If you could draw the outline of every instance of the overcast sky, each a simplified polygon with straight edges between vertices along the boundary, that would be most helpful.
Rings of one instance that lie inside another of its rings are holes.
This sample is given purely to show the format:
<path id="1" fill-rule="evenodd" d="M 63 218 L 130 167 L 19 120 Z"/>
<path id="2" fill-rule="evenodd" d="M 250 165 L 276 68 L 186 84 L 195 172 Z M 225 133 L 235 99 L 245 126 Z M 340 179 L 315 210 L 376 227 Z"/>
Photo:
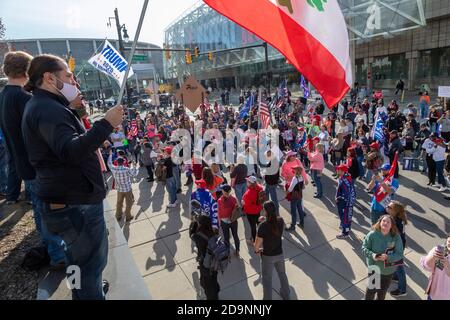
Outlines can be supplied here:
<path id="1" fill-rule="evenodd" d="M 104 38 L 117 39 L 117 33 L 114 20 L 112 29 L 107 27 L 108 17 L 114 17 L 114 8 L 118 7 L 121 24 L 126 24 L 129 35 L 133 40 L 143 4 L 143 0 L 35 0 L 0 0 L 0 14 L 6 27 L 6 39 L 52 38 Z M 150 0 L 140 37 L 140 41 L 150 42 L 161 46 L 164 41 L 164 29 L 185 11 L 193 6 L 199 0 Z"/>

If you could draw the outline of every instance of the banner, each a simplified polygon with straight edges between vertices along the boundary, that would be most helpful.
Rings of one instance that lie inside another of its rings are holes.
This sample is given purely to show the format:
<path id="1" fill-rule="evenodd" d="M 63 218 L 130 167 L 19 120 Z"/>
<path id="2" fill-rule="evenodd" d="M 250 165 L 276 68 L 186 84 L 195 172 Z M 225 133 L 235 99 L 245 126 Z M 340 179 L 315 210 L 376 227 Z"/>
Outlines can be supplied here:
<path id="1" fill-rule="evenodd" d="M 89 59 L 88 63 L 98 70 L 107 75 L 113 78 L 118 82 L 119 86 L 121 86 L 123 82 L 128 64 L 126 60 L 113 46 L 109 41 L 105 40 L 104 48 L 100 52 Z M 129 78 L 135 74 L 130 67 Z"/>

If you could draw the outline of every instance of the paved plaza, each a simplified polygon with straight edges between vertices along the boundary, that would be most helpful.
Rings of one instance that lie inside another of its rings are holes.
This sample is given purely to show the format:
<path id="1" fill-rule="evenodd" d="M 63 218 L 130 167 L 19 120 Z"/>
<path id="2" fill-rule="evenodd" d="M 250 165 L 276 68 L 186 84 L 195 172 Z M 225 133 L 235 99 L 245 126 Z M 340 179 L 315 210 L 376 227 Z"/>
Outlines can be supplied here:
<path id="1" fill-rule="evenodd" d="M 352 237 L 347 240 L 339 240 L 335 238 L 339 231 L 339 221 L 334 201 L 337 180 L 331 178 L 332 168 L 329 164 L 323 175 L 324 197 L 320 200 L 312 198 L 315 190 L 309 183 L 304 192 L 304 204 L 307 214 L 304 231 L 298 228 L 292 233 L 284 232 L 283 248 L 286 261 L 286 269 L 291 288 L 291 299 L 331 299 L 362 300 L 364 296 L 367 269 L 361 249 L 362 240 L 369 230 L 369 197 L 364 190 L 366 186 L 365 182 L 357 181 L 357 201 L 354 212 Z M 152 299 L 205 299 L 200 284 L 194 247 L 188 233 L 189 221 L 189 201 L 193 186 L 182 188 L 181 205 L 174 209 L 166 210 L 168 196 L 162 183 L 147 183 L 144 174 L 142 170 L 133 187 L 135 202 L 132 212 L 135 217 L 131 223 L 120 223 L 132 255 L 144 280 Z M 401 171 L 400 186 L 396 199 L 407 205 L 409 223 L 406 228 L 407 239 L 406 260 L 408 295 L 399 299 L 421 300 L 426 298 L 425 291 L 428 281 L 428 276 L 419 265 L 420 258 L 436 245 L 442 243 L 450 229 L 449 203 L 435 188 L 426 188 L 427 177 L 419 172 Z M 246 219 L 239 219 L 239 233 L 241 241 L 241 258 L 232 257 L 231 262 L 224 274 L 219 274 L 220 299 L 262 299 L 262 287 L 260 273 L 260 258 L 253 253 L 253 248 L 245 239 L 250 237 Z M 116 191 L 110 191 L 105 201 L 107 209 L 114 210 L 116 201 Z M 283 200 L 280 212 L 286 223 L 290 223 L 289 202 Z M 274 272 L 274 299 L 280 299 L 278 280 Z M 284 199 L 284 192 L 279 188 L 278 193 L 279 199 Z M 386 299 L 394 299 L 388 294 Z"/>

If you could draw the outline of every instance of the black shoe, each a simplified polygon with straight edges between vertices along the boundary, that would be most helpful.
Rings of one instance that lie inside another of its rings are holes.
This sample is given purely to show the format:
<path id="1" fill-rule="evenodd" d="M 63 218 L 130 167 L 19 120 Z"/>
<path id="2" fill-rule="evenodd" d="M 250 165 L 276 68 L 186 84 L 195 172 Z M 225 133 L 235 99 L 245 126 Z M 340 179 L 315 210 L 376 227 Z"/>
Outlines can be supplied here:
<path id="1" fill-rule="evenodd" d="M 103 281 L 102 279 L 102 285 L 103 293 L 106 295 L 109 291 L 109 283 L 108 281 L 104 279 Z"/>
<path id="2" fill-rule="evenodd" d="M 297 226 L 301 229 L 303 230 L 304 228 L 304 223 L 299 223 Z"/>
<path id="3" fill-rule="evenodd" d="M 398 289 L 395 290 L 390 292 L 391 296 L 396 297 L 400 297 L 405 296 L 408 294 L 405 292 L 400 292 L 400 290 Z"/>
<path id="4" fill-rule="evenodd" d="M 10 200 L 6 202 L 6 205 L 13 205 L 18 203 L 18 200 Z"/>
<path id="5" fill-rule="evenodd" d="M 445 196 L 444 199 L 449 200 L 450 200 L 450 196 Z"/>
<path id="6" fill-rule="evenodd" d="M 177 191 L 177 195 L 178 194 L 182 193 L 182 189 L 178 189 Z"/>
<path id="7" fill-rule="evenodd" d="M 291 227 L 285 229 L 285 230 L 290 232 L 295 230 L 295 226 L 293 225 L 289 226 Z"/>

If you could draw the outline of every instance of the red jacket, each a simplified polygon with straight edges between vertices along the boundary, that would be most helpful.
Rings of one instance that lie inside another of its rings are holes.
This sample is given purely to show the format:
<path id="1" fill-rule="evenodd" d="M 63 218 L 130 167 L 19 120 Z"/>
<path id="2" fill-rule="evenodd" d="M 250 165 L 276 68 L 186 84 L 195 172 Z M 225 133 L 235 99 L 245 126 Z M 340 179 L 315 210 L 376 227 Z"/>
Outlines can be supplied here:
<path id="1" fill-rule="evenodd" d="M 259 215 L 262 210 L 263 207 L 261 203 L 261 205 L 257 205 L 258 194 L 262 191 L 263 191 L 263 187 L 261 185 L 257 184 L 254 187 L 248 188 L 246 192 L 244 194 L 242 200 L 244 202 L 243 209 L 244 213 L 250 215 Z"/>

